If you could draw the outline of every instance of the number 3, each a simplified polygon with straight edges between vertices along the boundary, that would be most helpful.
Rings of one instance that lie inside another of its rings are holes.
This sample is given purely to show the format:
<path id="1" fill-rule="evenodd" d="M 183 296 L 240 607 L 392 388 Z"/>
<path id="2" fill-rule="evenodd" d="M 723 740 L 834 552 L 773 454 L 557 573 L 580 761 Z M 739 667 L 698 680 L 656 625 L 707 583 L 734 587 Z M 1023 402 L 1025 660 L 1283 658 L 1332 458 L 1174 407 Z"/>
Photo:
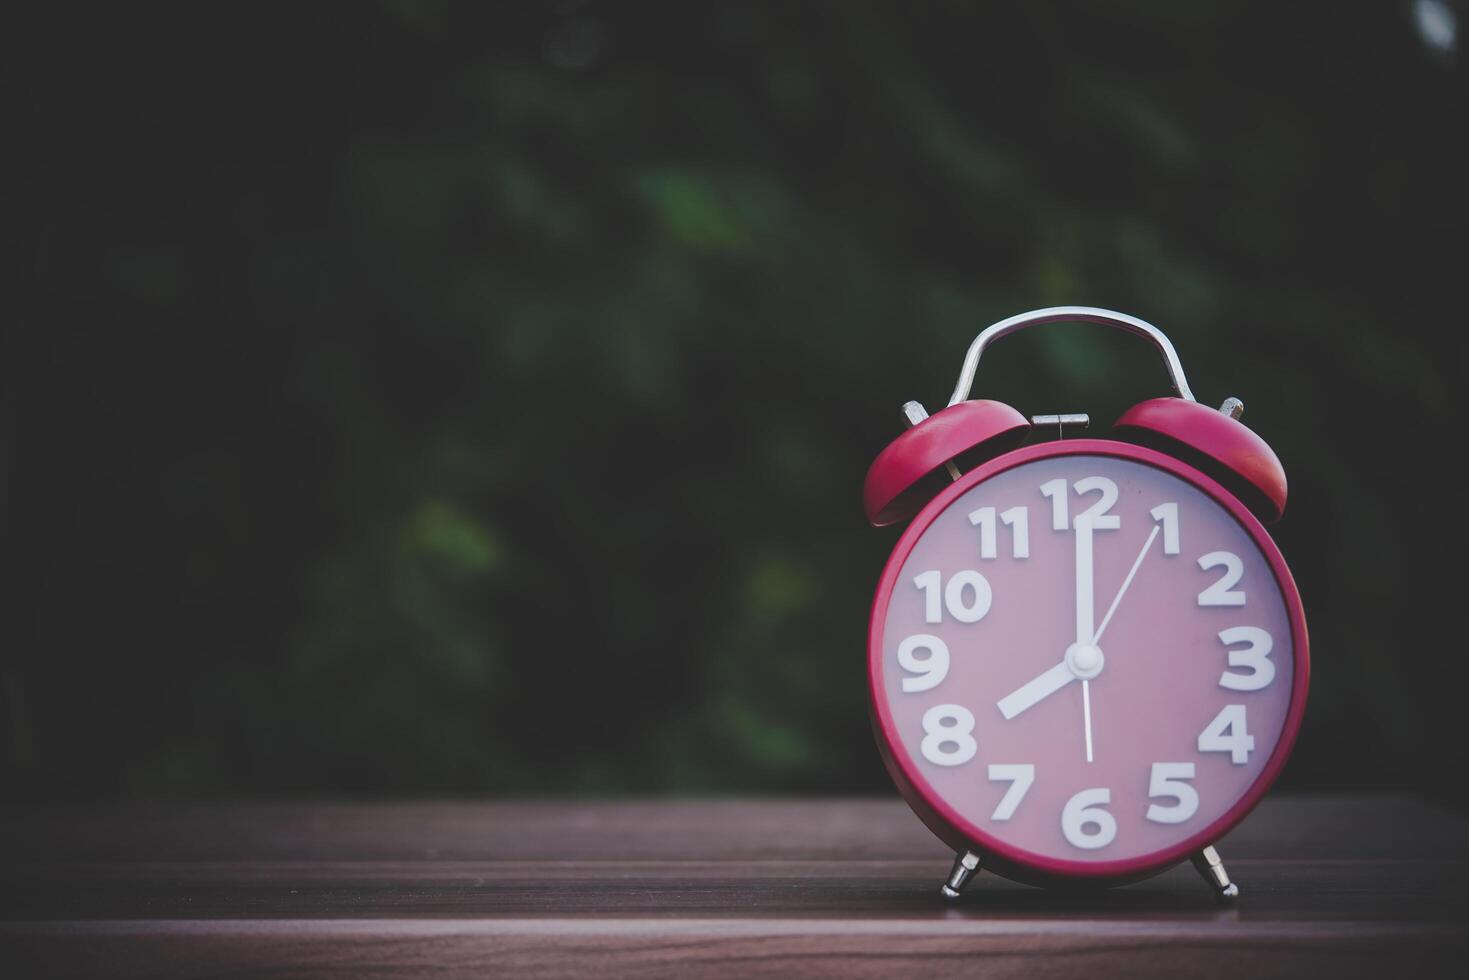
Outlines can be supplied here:
<path id="1" fill-rule="evenodd" d="M 1252 691 L 1262 689 L 1271 683 L 1275 675 L 1275 666 L 1268 658 L 1273 648 L 1273 640 L 1268 632 L 1257 627 L 1239 626 L 1222 630 L 1217 637 L 1229 648 L 1245 643 L 1246 649 L 1230 649 L 1228 655 L 1229 667 L 1247 667 L 1251 669 L 1251 674 L 1240 674 L 1225 670 L 1220 676 L 1219 686 L 1236 691 Z"/>

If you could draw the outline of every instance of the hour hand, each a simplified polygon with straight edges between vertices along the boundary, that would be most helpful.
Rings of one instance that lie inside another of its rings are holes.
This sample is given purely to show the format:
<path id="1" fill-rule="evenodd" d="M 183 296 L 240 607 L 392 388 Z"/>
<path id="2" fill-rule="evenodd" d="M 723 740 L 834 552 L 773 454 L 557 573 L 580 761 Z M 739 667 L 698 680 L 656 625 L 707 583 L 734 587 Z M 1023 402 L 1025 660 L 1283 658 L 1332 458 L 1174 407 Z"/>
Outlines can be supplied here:
<path id="1" fill-rule="evenodd" d="M 998 706 L 1003 716 L 1009 720 L 1063 687 L 1078 676 L 1064 659 L 1056 665 L 1000 700 Z"/>

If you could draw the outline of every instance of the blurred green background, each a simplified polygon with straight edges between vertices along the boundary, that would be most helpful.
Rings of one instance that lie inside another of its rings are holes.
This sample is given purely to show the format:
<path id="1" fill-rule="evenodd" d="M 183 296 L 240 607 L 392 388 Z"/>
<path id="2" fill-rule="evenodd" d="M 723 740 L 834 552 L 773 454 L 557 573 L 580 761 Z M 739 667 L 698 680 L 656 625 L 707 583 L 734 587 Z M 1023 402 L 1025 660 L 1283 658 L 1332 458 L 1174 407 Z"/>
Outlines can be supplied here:
<path id="1" fill-rule="evenodd" d="M 1466 87 L 1454 6 L 1438 3 L 452 4 L 60 5 L 5 15 L 4 341 L 0 350 L 1 794 L 10 797 L 885 791 L 865 712 L 865 630 L 872 587 L 898 532 L 867 527 L 859 494 L 867 463 L 899 431 L 901 402 L 944 403 L 969 340 L 988 322 L 1035 306 L 1106 305 L 1152 320 L 1171 335 L 1203 401 L 1236 395 L 1288 467 L 1292 502 L 1274 533 L 1297 575 L 1313 630 L 1313 698 L 1286 787 L 1406 789 L 1465 803 L 1464 527 L 1456 386 L 1469 368 L 1460 296 L 1466 265 Z M 1102 328 L 1066 325 L 1009 339 L 985 359 L 975 391 L 1033 413 L 1087 411 L 1100 423 L 1169 388 L 1148 347 Z"/>

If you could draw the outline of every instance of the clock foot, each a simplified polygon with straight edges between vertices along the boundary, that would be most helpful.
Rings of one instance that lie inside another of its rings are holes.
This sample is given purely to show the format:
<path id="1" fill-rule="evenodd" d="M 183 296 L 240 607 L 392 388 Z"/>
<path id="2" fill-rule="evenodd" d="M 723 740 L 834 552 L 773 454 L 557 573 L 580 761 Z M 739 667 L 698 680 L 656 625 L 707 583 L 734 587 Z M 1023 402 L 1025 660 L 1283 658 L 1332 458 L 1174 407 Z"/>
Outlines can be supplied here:
<path id="1" fill-rule="evenodd" d="M 1239 887 L 1232 882 L 1222 863 L 1217 851 L 1212 845 L 1191 856 L 1191 862 L 1220 900 L 1230 902 L 1239 896 Z"/>
<path id="2" fill-rule="evenodd" d="M 980 869 L 981 861 L 979 855 L 972 851 L 965 851 L 957 855 L 948 879 L 941 888 L 941 894 L 946 900 L 953 901 L 958 899 L 963 889 Z"/>

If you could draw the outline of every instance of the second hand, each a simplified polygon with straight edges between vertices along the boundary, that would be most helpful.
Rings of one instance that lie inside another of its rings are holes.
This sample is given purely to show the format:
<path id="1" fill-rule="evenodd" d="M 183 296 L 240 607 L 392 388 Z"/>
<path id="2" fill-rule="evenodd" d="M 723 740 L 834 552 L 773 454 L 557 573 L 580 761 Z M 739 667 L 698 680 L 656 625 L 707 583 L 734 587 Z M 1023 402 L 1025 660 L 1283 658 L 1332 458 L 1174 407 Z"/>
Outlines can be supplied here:
<path id="1" fill-rule="evenodd" d="M 1093 761 L 1093 751 L 1091 713 L 1089 691 L 1089 680 L 1082 679 L 1085 732 L 1086 738 L 1086 758 L 1089 763 Z"/>
<path id="2" fill-rule="evenodd" d="M 1119 605 L 1122 598 L 1132 582 L 1159 531 L 1159 527 L 1155 525 L 1144 544 L 1106 613 L 1100 625 L 1097 629 L 1093 643 L 1099 643 L 1102 634 Z"/>

